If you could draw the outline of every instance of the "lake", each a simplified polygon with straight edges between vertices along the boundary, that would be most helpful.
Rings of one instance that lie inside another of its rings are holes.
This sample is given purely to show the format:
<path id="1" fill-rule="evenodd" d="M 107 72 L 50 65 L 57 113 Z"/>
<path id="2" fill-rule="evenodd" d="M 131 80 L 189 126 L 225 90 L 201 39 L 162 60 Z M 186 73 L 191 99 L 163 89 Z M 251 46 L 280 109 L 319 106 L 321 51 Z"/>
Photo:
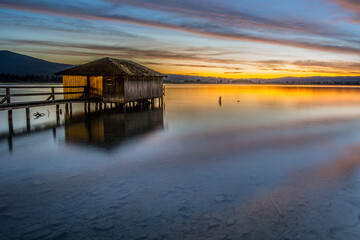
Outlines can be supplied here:
<path id="1" fill-rule="evenodd" d="M 175 85 L 167 84 L 163 107 L 138 111 L 125 111 L 109 110 L 84 116 L 83 104 L 74 104 L 72 117 L 66 114 L 62 105 L 60 121 L 56 121 L 55 106 L 48 106 L 31 109 L 31 115 L 36 112 L 44 113 L 43 117 L 31 118 L 31 132 L 26 129 L 25 110 L 13 110 L 14 135 L 9 138 L 7 112 L 0 112 L 0 239 L 7 239 L 315 239 L 360 239 L 360 87 L 321 86 L 229 85 Z"/>

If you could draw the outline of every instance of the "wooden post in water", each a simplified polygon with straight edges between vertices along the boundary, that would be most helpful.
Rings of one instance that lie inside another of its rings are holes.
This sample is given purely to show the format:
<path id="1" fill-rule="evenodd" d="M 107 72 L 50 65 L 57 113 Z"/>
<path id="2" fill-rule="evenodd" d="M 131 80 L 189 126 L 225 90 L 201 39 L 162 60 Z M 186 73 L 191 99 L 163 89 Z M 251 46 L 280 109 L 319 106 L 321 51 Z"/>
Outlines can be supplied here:
<path id="1" fill-rule="evenodd" d="M 57 125 L 61 124 L 60 123 L 60 111 L 58 103 L 56 106 L 56 117 Z"/>
<path id="2" fill-rule="evenodd" d="M 9 134 L 12 135 L 14 131 L 13 128 L 13 117 L 12 110 L 8 110 L 8 120 Z"/>
<path id="3" fill-rule="evenodd" d="M 92 103 L 88 102 L 88 113 L 91 113 L 91 104 Z"/>
<path id="4" fill-rule="evenodd" d="M 65 110 L 66 114 L 69 114 L 69 108 L 68 104 L 65 104 Z"/>
<path id="5" fill-rule="evenodd" d="M 12 135 L 9 135 L 8 138 L 8 145 L 10 153 L 14 152 L 13 151 L 13 139 Z"/>
<path id="6" fill-rule="evenodd" d="M 27 108 L 25 109 L 26 113 L 26 122 L 27 130 L 29 133 L 31 129 L 30 124 L 30 112 L 29 108 Z"/>
<path id="7" fill-rule="evenodd" d="M 54 126 L 53 131 L 53 137 L 55 141 L 56 139 L 56 128 Z"/>
<path id="8" fill-rule="evenodd" d="M 9 110 L 8 113 L 8 125 L 9 129 L 8 144 L 9 150 L 12 154 L 13 148 L 13 137 L 12 137 L 14 132 L 13 128 L 12 111 L 13 110 Z M 8 101 L 10 101 L 10 97 L 8 97 Z"/>

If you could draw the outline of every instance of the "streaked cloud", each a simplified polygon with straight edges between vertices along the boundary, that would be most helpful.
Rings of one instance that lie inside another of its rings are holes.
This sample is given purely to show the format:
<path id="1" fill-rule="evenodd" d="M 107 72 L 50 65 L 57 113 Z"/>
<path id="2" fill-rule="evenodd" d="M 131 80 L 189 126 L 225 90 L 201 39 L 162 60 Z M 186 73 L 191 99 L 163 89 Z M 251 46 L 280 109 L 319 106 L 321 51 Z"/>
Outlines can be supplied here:
<path id="1" fill-rule="evenodd" d="M 249 76 L 253 73 L 264 75 L 268 74 L 286 75 L 307 74 L 350 75 L 359 74 L 360 32 L 352 22 L 359 20 L 359 0 L 336 0 L 292 1 L 278 0 L 270 2 L 242 0 L 240 1 L 228 0 L 221 2 L 210 0 L 206 1 L 174 0 L 83 0 L 62 2 L 39 0 L 2 0 L 0 4 L 0 10 L 5 13 L 3 24 L 0 23 L 0 30 L 4 33 L 0 38 L 1 42 L 10 49 L 47 57 L 51 54 L 71 63 L 80 63 L 103 56 L 127 58 L 158 67 L 165 72 L 193 72 L 212 75 L 228 75 Z M 28 31 L 21 38 L 21 31 L 31 28 L 34 32 Z M 56 35 L 46 35 L 46 31 L 50 31 Z"/>

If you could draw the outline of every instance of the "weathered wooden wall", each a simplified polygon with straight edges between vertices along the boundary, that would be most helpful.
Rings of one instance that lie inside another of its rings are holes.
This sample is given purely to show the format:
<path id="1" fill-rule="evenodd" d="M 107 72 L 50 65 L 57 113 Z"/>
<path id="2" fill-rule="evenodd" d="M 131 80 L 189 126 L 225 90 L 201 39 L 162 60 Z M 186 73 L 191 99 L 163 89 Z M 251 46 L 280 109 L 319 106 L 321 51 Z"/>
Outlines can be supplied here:
<path id="1" fill-rule="evenodd" d="M 93 76 L 89 78 L 90 84 L 90 97 L 97 97 L 101 98 L 105 102 L 122 103 L 153 98 L 162 97 L 163 77 L 135 77 L 97 76 Z M 67 76 L 63 75 L 63 86 L 87 86 L 87 76 Z M 74 88 L 70 89 L 64 89 L 65 92 L 76 92 L 83 91 L 83 88 Z M 72 95 L 65 95 L 65 98 L 79 98 L 83 94 L 74 94 Z"/>
<path id="2" fill-rule="evenodd" d="M 87 77 L 85 76 L 70 76 L 64 75 L 63 78 L 63 86 L 87 86 Z M 84 88 L 65 88 L 64 91 L 65 93 L 72 92 L 79 92 L 84 91 Z M 74 98 L 78 98 L 82 96 L 82 94 L 72 94 L 68 95 L 64 95 L 64 98 L 67 99 Z"/>
<path id="3" fill-rule="evenodd" d="M 151 78 L 147 77 L 140 77 L 132 78 L 128 77 L 127 79 L 125 76 L 124 85 L 124 92 L 125 102 L 140 100 L 145 99 L 161 97 L 162 95 L 163 78 L 161 77 L 155 77 Z"/>
<path id="4" fill-rule="evenodd" d="M 125 102 L 124 95 L 124 77 L 107 76 L 103 76 L 103 87 L 104 91 L 103 96 L 103 100 L 104 102 L 123 103 Z"/>

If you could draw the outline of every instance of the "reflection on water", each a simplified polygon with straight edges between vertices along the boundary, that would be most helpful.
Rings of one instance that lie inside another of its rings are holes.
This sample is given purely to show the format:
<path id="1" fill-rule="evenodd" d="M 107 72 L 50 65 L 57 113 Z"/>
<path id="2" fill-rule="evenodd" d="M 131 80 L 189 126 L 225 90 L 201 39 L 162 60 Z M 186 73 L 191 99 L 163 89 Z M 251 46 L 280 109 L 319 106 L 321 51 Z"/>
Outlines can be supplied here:
<path id="1" fill-rule="evenodd" d="M 67 114 L 65 121 L 65 140 L 72 143 L 84 143 L 93 146 L 97 146 L 109 149 L 120 146 L 121 142 L 126 141 L 140 135 L 140 136 L 157 129 L 163 129 L 163 108 L 156 108 L 154 109 L 144 109 L 140 111 L 121 112 L 117 110 L 110 111 L 96 112 L 86 116 L 82 115 L 79 117 L 71 117 Z"/>
<path id="2" fill-rule="evenodd" d="M 72 116 L 64 115 L 59 126 L 47 129 L 45 124 L 44 130 L 14 135 L 14 152 L 8 152 L 6 138 L 0 138 L 0 222 L 1 239 L 314 239 L 360 239 L 360 173 L 359 168 L 360 130 L 360 88 L 351 87 L 268 86 L 194 85 L 167 85 L 164 108 L 124 113 L 116 111 L 93 113 L 85 117 L 80 111 Z M 19 134 L 24 126 L 20 121 L 17 125 Z M 32 130 L 41 125 L 33 120 Z"/>

